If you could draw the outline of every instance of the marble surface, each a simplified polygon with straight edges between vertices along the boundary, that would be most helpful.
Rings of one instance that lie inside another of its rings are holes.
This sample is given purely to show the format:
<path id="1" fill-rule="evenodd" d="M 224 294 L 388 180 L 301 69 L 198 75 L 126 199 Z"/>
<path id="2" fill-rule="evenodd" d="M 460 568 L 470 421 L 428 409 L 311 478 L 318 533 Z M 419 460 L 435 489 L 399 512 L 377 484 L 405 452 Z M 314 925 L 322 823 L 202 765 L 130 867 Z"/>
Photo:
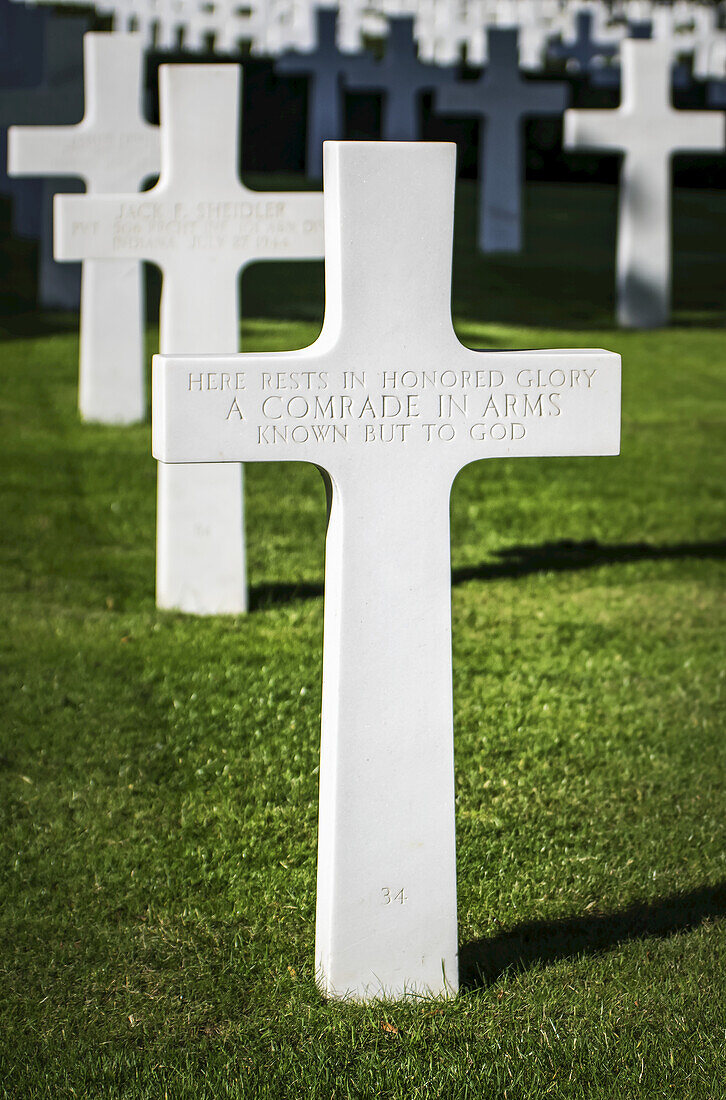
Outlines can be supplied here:
<path id="1" fill-rule="evenodd" d="M 56 249 L 59 256 L 88 259 L 142 258 L 158 265 L 163 274 L 159 347 L 165 352 L 233 352 L 239 345 L 238 274 L 247 265 L 261 259 L 311 259 L 323 256 L 323 214 L 321 193 L 257 192 L 244 187 L 237 175 L 239 121 L 240 67 L 232 65 L 180 65 L 160 68 L 162 171 L 157 187 L 143 194 L 66 197 L 56 198 Z M 247 603 L 241 467 L 221 466 L 214 468 L 159 468 L 157 515 L 157 600 L 158 606 L 202 615 L 245 612 Z"/>
<path id="2" fill-rule="evenodd" d="M 316 949 L 319 985 L 327 996 L 362 999 L 423 993 L 450 996 L 457 988 L 457 954 L 450 600 L 449 495 L 456 473 L 469 462 L 503 456 L 617 454 L 620 434 L 620 359 L 601 350 L 479 352 L 463 347 L 454 333 L 450 311 L 455 149 L 446 143 L 330 143 L 325 146 L 326 310 L 323 332 L 312 346 L 295 352 L 237 355 L 158 356 L 153 371 L 153 449 L 161 464 L 303 460 L 324 469 L 332 492 L 326 556 Z"/>
<path id="3" fill-rule="evenodd" d="M 71 126 L 11 127 L 8 142 L 10 174 L 71 176 L 81 178 L 89 193 L 137 191 L 149 177 L 158 175 L 160 164 L 159 130 L 143 118 L 142 97 L 143 42 L 139 35 L 118 33 L 89 33 L 84 36 L 85 113 L 81 122 Z M 80 323 L 79 409 L 84 420 L 109 424 L 130 424 L 145 417 L 143 276 L 141 262 L 131 259 L 88 259 L 83 262 Z"/>
<path id="4" fill-rule="evenodd" d="M 619 153 L 623 155 L 620 177 L 617 246 L 617 321 L 625 327 L 652 328 L 667 324 L 670 318 L 672 271 L 672 156 L 677 152 L 717 152 L 724 149 L 725 127 L 723 114 L 711 111 L 675 110 L 671 103 L 671 49 L 667 43 L 644 40 L 627 40 L 622 47 L 622 105 L 616 110 L 582 109 L 565 112 L 564 144 L 567 149 Z"/>

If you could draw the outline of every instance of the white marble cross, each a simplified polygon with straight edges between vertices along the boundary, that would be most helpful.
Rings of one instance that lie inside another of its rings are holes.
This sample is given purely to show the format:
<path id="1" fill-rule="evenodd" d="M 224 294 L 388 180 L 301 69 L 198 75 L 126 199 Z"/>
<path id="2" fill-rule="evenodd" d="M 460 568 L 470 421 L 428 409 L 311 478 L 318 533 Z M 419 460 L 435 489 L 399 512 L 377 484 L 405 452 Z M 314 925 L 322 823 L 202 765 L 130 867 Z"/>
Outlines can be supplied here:
<path id="1" fill-rule="evenodd" d="M 239 345 L 238 273 L 256 260 L 321 258 L 323 254 L 322 197 L 319 193 L 260 192 L 248 190 L 238 179 L 240 67 L 232 65 L 161 66 L 160 85 L 162 168 L 159 182 L 153 190 L 140 194 L 56 198 L 56 250 L 59 257 L 69 259 L 144 259 L 160 266 L 163 276 L 159 344 L 163 352 L 235 352 Z M 159 467 L 157 526 L 157 605 L 198 614 L 238 613 L 247 610 L 241 467 L 222 465 L 211 467 Z"/>
<path id="2" fill-rule="evenodd" d="M 385 97 L 382 119 L 381 136 L 386 140 L 415 140 L 420 136 L 419 97 L 424 90 L 431 90 L 453 82 L 454 74 L 452 70 L 420 61 L 417 55 L 417 48 L 413 33 L 413 19 L 409 17 L 390 18 L 388 37 L 384 57 L 380 62 L 369 58 L 359 58 L 351 63 L 346 76 L 346 83 L 349 90 L 366 91 L 384 91 Z"/>
<path id="3" fill-rule="evenodd" d="M 142 82 L 143 46 L 141 36 L 116 32 L 84 35 L 85 114 L 83 120 L 75 126 L 11 127 L 8 140 L 8 162 L 11 175 L 77 176 L 83 180 L 89 193 L 136 191 L 149 176 L 158 175 L 160 160 L 159 129 L 144 120 L 142 110 L 143 87 Z M 115 425 L 141 421 L 145 415 L 143 273 L 139 260 L 90 259 L 83 262 L 80 325 L 79 408 L 83 419 Z"/>
<path id="4" fill-rule="evenodd" d="M 302 351 L 253 355 L 157 356 L 153 371 L 153 449 L 161 464 L 303 460 L 326 470 L 333 488 L 326 557 L 316 956 L 320 984 L 327 994 L 362 999 L 418 993 L 448 994 L 457 988 L 457 958 L 450 612 L 449 495 L 456 474 L 469 462 L 492 457 L 616 454 L 619 446 L 620 357 L 604 351 L 478 352 L 462 346 L 454 333 L 450 311 L 455 147 L 437 143 L 325 143 L 326 315 L 320 339 Z"/>
<path id="5" fill-rule="evenodd" d="M 523 144 L 522 121 L 526 116 L 562 114 L 567 104 L 567 86 L 561 83 L 523 80 L 518 69 L 517 30 L 495 29 L 488 33 L 488 65 L 482 76 L 475 81 L 462 81 L 442 87 L 437 91 L 436 110 L 445 115 L 476 117 L 480 122 L 479 153 L 479 247 L 484 252 L 519 252 L 522 244 L 521 191 L 523 175 Z"/>
<path id="6" fill-rule="evenodd" d="M 617 250 L 617 319 L 625 327 L 646 328 L 667 324 L 670 314 L 671 278 L 671 157 L 678 151 L 706 152 L 724 149 L 724 118 L 711 112 L 674 110 L 670 97 L 671 51 L 668 44 L 645 40 L 626 40 L 622 47 L 622 103 L 617 110 L 569 109 L 565 114 L 564 142 L 567 149 L 623 153 L 620 181 Z"/>

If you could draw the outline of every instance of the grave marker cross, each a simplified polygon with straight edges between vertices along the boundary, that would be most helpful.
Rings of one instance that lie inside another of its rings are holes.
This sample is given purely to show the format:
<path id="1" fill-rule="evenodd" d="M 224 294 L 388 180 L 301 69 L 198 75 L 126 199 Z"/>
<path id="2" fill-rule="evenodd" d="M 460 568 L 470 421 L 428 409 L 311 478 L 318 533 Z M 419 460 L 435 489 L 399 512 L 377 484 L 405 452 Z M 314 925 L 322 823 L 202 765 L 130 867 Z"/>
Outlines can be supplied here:
<path id="1" fill-rule="evenodd" d="M 671 288 L 671 157 L 676 151 L 719 151 L 724 145 L 724 118 L 707 111 L 675 110 L 670 103 L 671 52 L 669 45 L 647 40 L 626 40 L 622 46 L 622 103 L 617 110 L 578 109 L 565 112 L 564 140 L 567 149 L 623 153 L 620 181 L 617 250 L 617 318 L 622 326 L 639 328 L 658 327 L 669 320 Z"/>
<path id="2" fill-rule="evenodd" d="M 416 140 L 420 135 L 418 100 L 422 91 L 436 88 L 454 81 L 453 70 L 419 61 L 413 30 L 414 22 L 411 17 L 394 17 L 389 20 L 389 31 L 384 56 L 380 61 L 361 57 L 351 63 L 346 80 L 348 89 L 362 91 L 384 91 L 385 95 L 381 135 L 384 140 Z"/>
<path id="3" fill-rule="evenodd" d="M 612 43 L 598 43 L 594 37 L 594 19 L 592 11 L 578 11 L 575 15 L 575 32 L 573 41 L 560 40 L 551 44 L 548 51 L 550 58 L 564 61 L 568 70 L 586 75 L 592 70 L 617 54 L 617 46 Z"/>
<path id="4" fill-rule="evenodd" d="M 80 124 L 64 127 L 12 127 L 8 139 L 9 168 L 12 175 L 78 176 L 85 182 L 88 193 L 137 191 L 146 178 L 158 174 L 160 161 L 159 130 L 145 121 L 142 112 L 142 78 L 143 44 L 139 34 L 107 33 L 84 35 L 85 114 Z M 79 408 L 83 418 L 90 421 L 124 424 L 142 420 L 145 413 L 142 268 L 138 260 L 89 259 L 83 263 L 81 290 Z"/>
<path id="5" fill-rule="evenodd" d="M 160 345 L 162 352 L 235 352 L 239 345 L 238 275 L 241 269 L 258 260 L 323 257 L 322 197 L 319 193 L 257 192 L 244 187 L 237 175 L 239 119 L 240 67 L 222 64 L 160 67 L 161 173 L 157 186 L 142 194 L 90 196 L 56 196 L 56 251 L 61 258 L 142 258 L 161 267 L 163 278 L 160 318 Z M 160 607 L 204 614 L 245 612 L 246 598 L 241 467 L 159 467 L 157 523 L 157 602 Z"/>
<path id="6" fill-rule="evenodd" d="M 517 30 L 495 29 L 488 32 L 488 65 L 477 81 L 460 82 L 440 88 L 437 93 L 436 109 L 441 114 L 474 117 L 480 119 L 479 154 L 479 247 L 484 252 L 519 252 L 522 243 L 521 210 L 523 120 L 526 116 L 561 114 L 567 105 L 567 87 L 562 83 L 522 80 L 518 63 Z"/>
<path id="7" fill-rule="evenodd" d="M 308 52 L 292 51 L 281 56 L 275 64 L 276 72 L 289 76 L 303 75 L 308 78 L 306 156 L 306 170 L 309 177 L 319 180 L 322 176 L 322 146 L 324 140 L 342 138 L 344 133 L 343 96 L 340 79 L 347 73 L 351 59 L 339 50 L 336 39 L 337 10 L 327 7 L 322 7 L 316 10 L 316 48 Z"/>
<path id="8" fill-rule="evenodd" d="M 49 14 L 43 29 L 43 79 L 33 87 L 4 88 L 0 89 L 0 125 L 6 128 L 16 124 L 30 125 L 42 122 L 57 124 L 70 123 L 81 115 L 83 107 L 82 72 L 82 39 L 89 20 L 84 16 L 56 16 Z M 21 191 L 20 218 L 16 223 L 21 234 L 39 238 L 38 301 L 43 308 L 77 309 L 79 293 L 79 273 L 54 263 L 52 246 L 53 234 L 52 213 L 53 195 L 62 183 L 58 178 L 46 178 L 41 181 L 39 218 L 24 207 Z M 33 195 L 32 184 L 26 184 L 25 190 Z"/>
<path id="9" fill-rule="evenodd" d="M 454 334 L 450 311 L 455 147 L 433 143 L 350 143 L 325 144 L 326 316 L 320 339 L 302 351 L 254 355 L 157 357 L 154 366 L 153 438 L 155 456 L 164 463 L 303 460 L 326 470 L 333 488 L 326 557 L 316 959 L 321 986 L 330 996 L 370 997 L 455 991 L 457 970 L 450 610 L 449 495 L 454 478 L 466 463 L 490 457 L 615 454 L 619 443 L 619 357 L 604 351 L 478 352 L 463 347 Z"/>

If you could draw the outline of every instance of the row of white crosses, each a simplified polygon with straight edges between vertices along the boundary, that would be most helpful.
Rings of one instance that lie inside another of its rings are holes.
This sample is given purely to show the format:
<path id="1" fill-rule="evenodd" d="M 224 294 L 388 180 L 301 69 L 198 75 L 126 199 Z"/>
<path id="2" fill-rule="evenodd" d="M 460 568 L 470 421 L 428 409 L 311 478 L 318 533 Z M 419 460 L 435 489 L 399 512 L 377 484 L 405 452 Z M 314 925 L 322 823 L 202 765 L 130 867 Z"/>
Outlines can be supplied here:
<path id="1" fill-rule="evenodd" d="M 152 192 L 58 198 L 57 232 L 60 255 L 104 261 L 151 259 L 164 271 L 160 359 L 155 376 L 154 446 L 159 465 L 159 604 L 198 612 L 244 608 L 241 461 L 300 459 L 323 467 L 331 481 L 332 511 L 328 529 L 316 963 L 322 987 L 331 996 L 454 992 L 457 984 L 448 533 L 448 493 L 460 466 L 483 457 L 616 453 L 618 445 L 619 363 L 607 352 L 477 353 L 457 344 L 449 314 L 454 168 L 452 147 L 411 143 L 335 143 L 328 149 L 326 180 L 326 320 L 320 339 L 310 349 L 262 356 L 235 356 L 238 340 L 237 275 L 242 264 L 260 256 L 321 254 L 320 197 L 250 193 L 237 181 L 238 68 L 231 66 L 169 67 L 161 73 L 161 179 Z M 89 83 L 87 121 L 75 133 L 93 161 L 92 119 L 101 117 L 103 66 Z M 84 162 L 84 178 L 97 179 L 92 163 Z M 651 115 L 651 130 L 663 129 L 660 115 Z M 636 95 L 622 110 L 638 111 Z"/>
<path id="2" fill-rule="evenodd" d="M 479 242 L 484 251 L 517 251 L 521 243 L 520 185 L 521 171 L 521 118 L 526 114 L 560 113 L 566 104 L 564 86 L 520 81 L 513 32 L 494 31 L 491 61 L 480 80 L 457 83 L 444 79 L 438 81 L 437 106 L 442 113 L 478 118 L 482 137 Z M 25 144 L 11 148 L 9 169 L 17 174 L 65 173 L 81 176 L 91 190 L 117 191 L 139 186 L 142 178 L 158 171 L 157 135 L 141 118 L 139 96 L 140 52 L 133 36 L 126 36 L 125 59 L 104 78 L 110 94 L 88 113 L 81 126 L 58 131 L 53 141 L 48 131 L 15 135 Z M 282 72 L 312 72 L 308 158 L 320 158 L 323 137 L 342 137 L 338 79 L 342 68 L 353 88 L 382 87 L 389 92 L 383 137 L 408 141 L 417 137 L 416 92 L 436 81 L 432 69 L 415 58 L 408 21 L 394 22 L 391 52 L 379 63 L 356 61 L 346 72 L 348 61 L 335 50 L 334 12 L 319 12 L 319 42 L 317 54 L 304 59 L 286 58 L 280 62 Z M 671 149 L 720 150 L 720 138 L 711 140 L 721 121 L 695 112 L 673 113 L 666 85 L 667 50 L 661 46 L 627 44 L 630 62 L 621 112 L 584 113 L 589 145 L 598 146 L 592 131 L 602 117 L 618 131 L 627 117 L 636 145 L 641 131 L 657 136 L 675 118 L 681 130 Z M 81 410 L 88 419 L 110 419 L 101 402 L 108 399 L 121 422 L 138 419 L 142 383 L 121 387 L 129 405 L 125 408 L 103 376 L 118 373 L 109 357 L 92 345 L 96 311 L 89 307 L 83 310 L 81 349 Z M 634 254 L 631 206 L 626 168 L 623 187 L 619 263 L 621 285 L 643 285 L 639 274 L 627 275 L 637 264 Z M 117 329 L 131 334 L 139 350 L 130 355 L 121 335 L 115 345 L 117 362 L 141 362 L 137 324 L 122 325 L 121 319 L 138 310 L 138 265 L 135 276 L 127 278 L 123 292 L 128 305 L 117 310 Z M 112 162 L 94 156 L 103 141 L 109 149 L 115 140 L 122 151 L 121 174 Z M 669 263 L 660 261 L 669 251 L 662 241 L 652 267 L 662 272 L 661 285 L 669 286 Z M 86 279 L 86 297 L 104 293 L 101 267 Z M 576 113 L 569 112 L 568 144 L 574 148 L 585 141 L 574 128 Z M 667 227 L 669 206 L 653 207 L 651 223 Z M 618 310 L 622 321 L 640 312 L 630 303 Z M 602 148 L 621 151 L 617 136 L 607 135 Z M 88 81 L 95 88 L 94 54 L 88 52 Z M 114 109 L 115 102 L 132 104 L 128 120 Z M 94 384 L 89 362 L 97 363 L 98 384 Z M 653 315 L 662 320 L 667 314 L 667 304 Z M 100 42 L 88 40 L 88 51 L 100 49 Z M 134 87 L 134 101 L 120 93 Z M 644 86 L 644 95 L 636 93 L 636 79 Z M 109 347 L 100 335 L 95 343 Z M 636 224 L 643 224 L 644 217 L 635 215 Z"/>
<path id="3" fill-rule="evenodd" d="M 83 121 L 75 127 L 22 127 L 10 131 L 10 162 L 14 173 L 77 175 L 87 183 L 89 195 L 56 197 L 56 254 L 61 259 L 83 260 L 79 405 L 84 420 L 130 424 L 144 415 L 144 377 L 141 260 L 157 263 L 163 273 L 160 344 L 163 351 L 236 351 L 239 345 L 238 273 L 255 260 L 282 258 L 323 258 L 322 197 L 317 193 L 251 192 L 237 178 L 240 84 L 238 66 L 162 66 L 160 78 L 160 132 L 145 121 L 140 108 L 142 45 L 140 35 L 88 34 L 85 39 L 86 109 Z M 157 603 L 161 607 L 203 614 L 244 612 L 247 602 L 241 467 L 217 470 L 159 470 L 157 536 Z M 138 194 L 143 179 L 161 174 L 154 190 Z"/>
<path id="4" fill-rule="evenodd" d="M 481 251 L 517 252 L 521 247 L 521 206 L 523 119 L 533 115 L 561 115 L 567 104 L 567 87 L 560 83 L 522 80 L 518 57 L 517 31 L 497 28 L 489 31 L 488 64 L 477 80 L 455 82 L 453 70 L 439 69 L 417 57 L 411 18 L 392 18 L 387 48 L 381 62 L 343 54 L 336 46 L 336 14 L 330 10 L 318 11 L 317 49 L 305 54 L 294 53 L 281 57 L 276 68 L 283 75 L 302 74 L 308 75 L 307 169 L 312 178 L 322 175 L 322 140 L 343 138 L 343 87 L 356 91 L 377 89 L 384 93 L 382 135 L 385 140 L 415 140 L 420 136 L 419 97 L 423 90 L 435 91 L 435 110 L 442 114 L 475 118 L 480 123 L 480 204 L 478 238 Z"/>
<path id="5" fill-rule="evenodd" d="M 497 30 L 490 33 L 489 60 L 486 68 L 476 81 L 462 81 L 439 87 L 436 98 L 436 110 L 445 115 L 475 117 L 479 122 L 479 208 L 478 241 L 482 252 L 519 252 L 522 246 L 521 190 L 523 177 L 523 120 L 530 115 L 561 115 L 567 106 L 568 88 L 562 83 L 522 80 L 519 69 L 516 30 Z"/>
<path id="6" fill-rule="evenodd" d="M 234 66 L 163 67 L 161 89 L 162 142 L 161 181 L 152 192 L 64 197 L 57 199 L 58 256 L 86 261 L 82 331 L 81 407 L 85 418 L 125 422 L 140 415 L 143 371 L 139 260 L 157 262 L 164 274 L 161 325 L 162 351 L 236 351 L 238 344 L 237 274 L 244 265 L 260 258 L 322 256 L 322 225 L 320 196 L 249 193 L 236 178 L 238 71 Z M 627 55 L 628 94 L 620 112 L 570 112 L 566 124 L 569 143 L 625 150 L 618 254 L 620 319 L 625 325 L 658 325 L 666 320 L 670 280 L 669 157 L 674 148 L 721 148 L 723 121 L 719 115 L 672 111 L 668 103 L 665 53 L 652 43 L 633 42 Z M 216 471 L 160 469 L 158 517 L 157 599 L 160 606 L 204 614 L 244 611 L 246 602 L 241 469 L 228 466 Z M 26 171 L 61 171 L 81 175 L 96 192 L 135 183 L 157 170 L 158 137 L 139 112 L 139 41 L 132 36 L 88 36 L 87 116 L 79 127 L 37 132 L 30 129 L 11 135 L 11 154 Z M 495 230 L 506 236 L 516 220 L 491 218 Z M 516 87 L 499 93 L 517 111 Z M 229 419 L 241 421 L 242 411 L 230 400 Z M 636 119 L 646 110 L 647 143 Z M 228 378 L 222 388 L 232 392 L 237 379 Z"/>
<path id="7" fill-rule="evenodd" d="M 415 33 L 421 59 L 445 66 L 459 62 L 464 55 L 471 64 L 484 65 L 487 59 L 486 29 L 490 27 L 519 28 L 522 66 L 533 71 L 544 66 L 552 38 L 573 44 L 573 64 L 578 65 L 577 20 L 584 12 L 591 21 L 592 43 L 604 48 L 617 46 L 627 35 L 630 26 L 648 26 L 653 37 L 670 41 L 675 52 L 694 54 L 694 72 L 700 77 L 720 77 L 720 51 L 713 38 L 725 33 L 717 30 L 715 9 L 699 3 L 661 4 L 634 0 L 618 5 L 592 0 L 382 0 L 375 4 L 359 0 L 343 0 L 330 7 L 340 13 L 340 44 L 343 51 L 359 52 L 367 39 L 386 35 L 386 16 L 409 16 L 415 20 Z M 255 54 L 277 56 L 290 49 L 305 50 L 314 48 L 314 16 L 320 0 L 252 0 L 242 7 L 231 0 L 216 0 L 211 4 L 203 0 L 98 0 L 97 11 L 113 17 L 115 29 L 141 32 L 146 45 L 162 49 L 232 52 L 245 42 Z M 77 0 L 63 0 L 68 6 Z"/>
<path id="8" fill-rule="evenodd" d="M 453 225 L 454 147 L 399 142 L 334 144 L 327 150 L 326 322 L 318 342 L 301 352 L 237 356 L 237 272 L 251 257 L 320 254 L 320 196 L 250 193 L 237 181 L 238 67 L 172 66 L 161 69 L 161 178 L 152 192 L 57 198 L 58 253 L 117 265 L 147 257 L 163 266 L 162 351 L 154 382 L 154 446 L 160 465 L 160 558 L 173 571 L 189 549 L 186 527 L 200 518 L 214 527 L 197 563 L 201 573 L 182 580 L 192 588 L 229 567 L 228 546 L 233 544 L 238 598 L 241 560 L 241 461 L 296 459 L 312 462 L 327 471 L 332 498 L 327 551 L 316 962 L 321 988 L 328 994 L 366 1000 L 379 995 L 452 994 L 458 985 L 452 724 L 448 496 L 459 468 L 483 457 L 614 454 L 619 449 L 619 357 L 599 351 L 482 353 L 463 348 L 454 335 L 449 308 Z M 121 56 L 130 41 L 90 39 L 87 117 L 74 132 L 43 136 L 53 155 L 96 186 L 108 186 L 119 140 L 107 135 L 114 102 L 104 80 L 123 96 L 120 66 L 100 63 L 106 43 Z M 136 112 L 119 113 L 132 148 L 152 142 Z M 110 166 L 103 176 L 94 161 L 94 149 Z"/>
<path id="9" fill-rule="evenodd" d="M 462 347 L 454 334 L 450 312 L 455 147 L 437 143 L 326 143 L 325 158 L 326 308 L 323 331 L 314 345 L 292 353 L 159 356 L 154 365 L 153 448 L 162 465 L 198 463 L 215 470 L 223 463 L 303 460 L 324 470 L 332 490 L 326 557 L 315 971 L 324 994 L 361 1000 L 427 994 L 451 996 L 458 987 L 450 602 L 449 495 L 456 474 L 466 464 L 483 458 L 615 454 L 619 448 L 620 368 L 618 356 L 602 351 L 478 352 Z M 234 396 L 223 384 L 229 377 L 240 380 Z M 291 379 L 306 379 L 303 390 L 290 391 Z"/>
<path id="10" fill-rule="evenodd" d="M 307 72 L 310 82 L 308 109 L 308 164 L 312 174 L 317 176 L 323 138 L 343 137 L 341 84 L 354 89 L 375 87 L 385 91 L 383 137 L 407 141 L 417 136 L 417 95 L 423 87 L 435 88 L 435 109 L 441 114 L 472 117 L 480 122 L 478 243 L 483 252 L 517 252 L 521 247 L 522 120 L 529 115 L 560 115 L 567 105 L 566 85 L 521 79 L 515 31 L 496 29 L 489 32 L 489 63 L 478 80 L 454 82 L 415 57 L 410 19 L 392 19 L 391 51 L 382 62 L 365 64 L 338 51 L 335 45 L 335 14 L 319 12 L 319 47 L 314 54 L 284 57 L 277 65 L 282 73 Z M 617 260 L 617 314 L 621 325 L 649 328 L 667 323 L 670 311 L 671 263 L 671 157 L 677 152 L 721 152 L 724 148 L 724 117 L 713 112 L 677 111 L 671 105 L 672 50 L 667 43 L 631 39 L 623 43 L 622 105 L 618 110 L 567 110 L 565 117 L 565 147 L 625 154 L 621 181 Z"/>

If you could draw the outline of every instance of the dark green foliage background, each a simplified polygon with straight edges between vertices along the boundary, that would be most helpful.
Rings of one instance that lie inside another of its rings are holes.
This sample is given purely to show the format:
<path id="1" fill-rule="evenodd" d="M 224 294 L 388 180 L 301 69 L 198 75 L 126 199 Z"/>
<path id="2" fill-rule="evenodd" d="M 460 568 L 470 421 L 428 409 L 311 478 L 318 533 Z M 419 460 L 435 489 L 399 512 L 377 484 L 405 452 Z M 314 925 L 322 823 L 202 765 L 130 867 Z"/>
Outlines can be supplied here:
<path id="1" fill-rule="evenodd" d="M 360 1006 L 324 1004 L 313 985 L 313 937 L 325 506 L 319 475 L 303 465 L 251 465 L 246 472 L 252 613 L 244 618 L 200 619 L 156 612 L 153 599 L 155 474 L 147 428 L 80 427 L 75 413 L 77 342 L 72 318 L 16 318 L 2 347 L 2 744 L 0 748 L 0 1096 L 216 1100 L 245 1097 L 614 1097 L 722 1098 L 726 1093 L 725 631 L 726 458 L 726 197 L 703 192 L 676 196 L 676 326 L 668 331 L 623 334 L 611 325 L 615 196 L 609 188 L 538 185 L 527 190 L 527 253 L 487 262 L 473 252 L 474 191 L 464 183 L 457 218 L 454 308 L 460 338 L 474 347 L 603 346 L 622 353 L 624 369 L 623 449 L 621 458 L 489 461 L 465 469 L 451 499 L 459 910 L 465 992 L 455 1002 Z M 322 315 L 320 267 L 278 265 L 252 270 L 243 280 L 243 344 L 248 350 L 296 348 L 314 339 Z"/>

